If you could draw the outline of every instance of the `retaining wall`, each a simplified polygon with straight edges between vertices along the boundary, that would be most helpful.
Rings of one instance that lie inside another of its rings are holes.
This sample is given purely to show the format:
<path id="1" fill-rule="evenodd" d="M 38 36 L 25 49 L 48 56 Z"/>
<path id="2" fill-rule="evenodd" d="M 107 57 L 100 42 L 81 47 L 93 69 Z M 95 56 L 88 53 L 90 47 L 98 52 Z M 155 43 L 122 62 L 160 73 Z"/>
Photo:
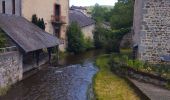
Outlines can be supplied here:
<path id="1" fill-rule="evenodd" d="M 13 84 L 21 80 L 22 80 L 23 75 L 22 58 L 22 54 L 21 54 L 17 51 L 11 51 L 13 52 L 4 53 L 0 53 L 0 87 L 2 88 Z"/>

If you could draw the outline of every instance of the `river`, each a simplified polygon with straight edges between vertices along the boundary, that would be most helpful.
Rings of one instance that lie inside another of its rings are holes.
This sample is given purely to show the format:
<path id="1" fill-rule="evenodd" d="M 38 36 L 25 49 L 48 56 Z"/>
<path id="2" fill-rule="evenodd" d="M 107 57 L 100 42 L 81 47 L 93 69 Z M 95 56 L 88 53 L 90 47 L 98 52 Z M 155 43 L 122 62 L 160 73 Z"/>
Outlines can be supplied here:
<path id="1" fill-rule="evenodd" d="M 26 79 L 22 80 L 24 81 L 19 82 L 13 86 L 12 87 L 5 96 L 1 97 L 0 96 L 0 100 L 87 100 L 89 97 L 89 95 L 93 95 L 91 90 L 93 90 L 88 87 L 91 87 L 92 81 L 93 76 L 95 75 L 98 69 L 95 67 L 94 63 L 95 57 L 103 53 L 101 52 L 103 51 L 88 51 L 88 52 L 77 55 L 71 55 L 64 58 L 59 61 L 60 66 L 43 65 L 46 66 L 35 74 Z"/>

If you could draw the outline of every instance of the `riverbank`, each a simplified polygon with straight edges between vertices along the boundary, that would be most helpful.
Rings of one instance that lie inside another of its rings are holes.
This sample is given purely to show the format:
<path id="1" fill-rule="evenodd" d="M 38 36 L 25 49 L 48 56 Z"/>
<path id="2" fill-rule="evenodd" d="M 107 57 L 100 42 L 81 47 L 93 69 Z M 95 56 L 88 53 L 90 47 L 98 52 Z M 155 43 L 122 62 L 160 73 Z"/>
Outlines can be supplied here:
<path id="1" fill-rule="evenodd" d="M 126 82 L 127 81 L 114 74 L 110 71 L 110 67 L 108 66 L 109 56 L 110 55 L 103 55 L 105 56 L 101 56 L 96 59 L 96 65 L 99 69 L 99 71 L 94 78 L 94 90 L 96 98 L 96 99 L 101 100 L 114 100 L 112 99 L 119 100 L 140 100 L 140 96 L 139 98 L 137 94 L 136 94 L 134 89 L 130 87 L 130 85 Z"/>
<path id="2" fill-rule="evenodd" d="M 41 69 L 33 75 L 17 83 L 10 88 L 8 92 L 4 96 L 0 96 L 0 100 L 51 100 L 87 100 L 88 97 L 89 99 L 94 96 L 93 95 L 93 91 L 92 86 L 91 87 L 93 77 L 96 73 L 98 70 L 94 65 L 94 61 L 96 57 L 103 54 L 103 52 L 99 50 L 96 51 L 94 50 L 77 55 L 69 55 L 59 60 L 59 65 L 50 65 L 48 64 L 44 65 L 42 69 Z"/>

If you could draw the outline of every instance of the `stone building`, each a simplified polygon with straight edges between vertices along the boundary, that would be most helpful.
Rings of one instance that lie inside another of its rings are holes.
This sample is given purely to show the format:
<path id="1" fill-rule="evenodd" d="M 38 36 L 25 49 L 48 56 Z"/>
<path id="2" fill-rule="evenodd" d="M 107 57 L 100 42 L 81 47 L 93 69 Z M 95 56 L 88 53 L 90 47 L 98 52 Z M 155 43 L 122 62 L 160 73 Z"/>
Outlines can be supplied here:
<path id="1" fill-rule="evenodd" d="M 83 13 L 77 10 L 70 10 L 69 13 L 69 23 L 71 24 L 73 22 L 79 23 L 78 24 L 80 27 L 86 39 L 87 38 L 93 39 L 93 32 L 95 28 L 95 21 L 89 17 L 87 16 Z"/>
<path id="2" fill-rule="evenodd" d="M 50 62 L 51 56 L 51 49 L 58 46 L 60 42 L 56 37 L 48 33 L 41 29 L 40 28 L 24 18 L 20 16 L 5 14 L 0 14 L 0 28 L 4 31 L 0 34 L 5 34 L 7 38 L 8 36 L 8 41 L 13 42 L 13 46 L 8 47 L 0 48 L 0 88 L 3 88 L 10 85 L 15 83 L 18 81 L 22 80 L 23 76 L 24 73 L 31 70 L 39 68 L 40 66 L 41 65 L 45 63 L 49 60 Z M 43 52 L 45 48 L 48 53 L 49 56 L 45 56 Z"/>
<path id="3" fill-rule="evenodd" d="M 38 18 L 43 18 L 45 23 L 46 28 L 46 32 L 50 33 L 56 36 L 61 39 L 63 44 L 59 47 L 61 51 L 64 51 L 66 46 L 66 31 L 68 23 L 68 18 L 69 4 L 69 0 L 33 0 L 0 0 L 0 13 L 11 14 L 12 14 L 24 17 L 28 20 L 31 21 L 32 17 L 32 15 L 36 14 Z"/>
<path id="4" fill-rule="evenodd" d="M 134 26 L 133 24 L 134 32 L 134 39 L 133 37 L 134 43 L 134 51 L 136 51 L 136 55 L 140 60 L 147 61 L 154 63 L 157 63 L 162 60 L 161 59 L 162 56 L 169 55 L 170 57 L 170 0 L 135 0 L 134 17 Z"/>
<path id="5" fill-rule="evenodd" d="M 85 8 L 87 7 L 77 6 L 72 5 L 70 8 L 70 10 L 76 10 L 81 12 L 87 16 L 90 17 L 89 13 L 88 15 L 88 10 Z"/>

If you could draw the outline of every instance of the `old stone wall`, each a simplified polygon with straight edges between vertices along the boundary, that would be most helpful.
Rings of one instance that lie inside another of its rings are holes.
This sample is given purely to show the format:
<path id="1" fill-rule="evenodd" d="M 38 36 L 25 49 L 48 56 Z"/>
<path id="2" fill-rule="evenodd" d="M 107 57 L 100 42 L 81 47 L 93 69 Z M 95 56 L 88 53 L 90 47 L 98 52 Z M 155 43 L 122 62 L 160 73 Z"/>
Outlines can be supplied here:
<path id="1" fill-rule="evenodd" d="M 0 57 L 0 87 L 2 88 L 13 84 L 22 79 L 23 72 L 22 63 L 22 55 L 17 51 L 12 51 L 14 52 L 4 53 L 2 54 L 1 52 Z"/>
<path id="2" fill-rule="evenodd" d="M 153 62 L 158 62 L 160 61 L 160 57 L 164 55 L 170 55 L 170 0 L 136 0 L 138 3 L 138 5 L 142 5 L 141 11 L 139 7 L 139 11 L 141 12 L 141 18 L 141 19 L 139 18 L 138 22 L 139 24 L 138 29 L 139 31 L 134 34 L 139 34 L 135 36 L 138 36 L 137 41 L 139 41 L 138 44 L 139 49 L 138 54 L 139 59 L 146 61 Z M 140 17 L 140 16 L 139 14 L 138 17 Z M 141 2 L 138 1 L 143 1 Z"/>
<path id="3" fill-rule="evenodd" d="M 120 44 L 120 47 L 123 48 L 131 48 L 132 44 L 132 32 L 130 32 L 126 34 L 123 38 Z"/>

